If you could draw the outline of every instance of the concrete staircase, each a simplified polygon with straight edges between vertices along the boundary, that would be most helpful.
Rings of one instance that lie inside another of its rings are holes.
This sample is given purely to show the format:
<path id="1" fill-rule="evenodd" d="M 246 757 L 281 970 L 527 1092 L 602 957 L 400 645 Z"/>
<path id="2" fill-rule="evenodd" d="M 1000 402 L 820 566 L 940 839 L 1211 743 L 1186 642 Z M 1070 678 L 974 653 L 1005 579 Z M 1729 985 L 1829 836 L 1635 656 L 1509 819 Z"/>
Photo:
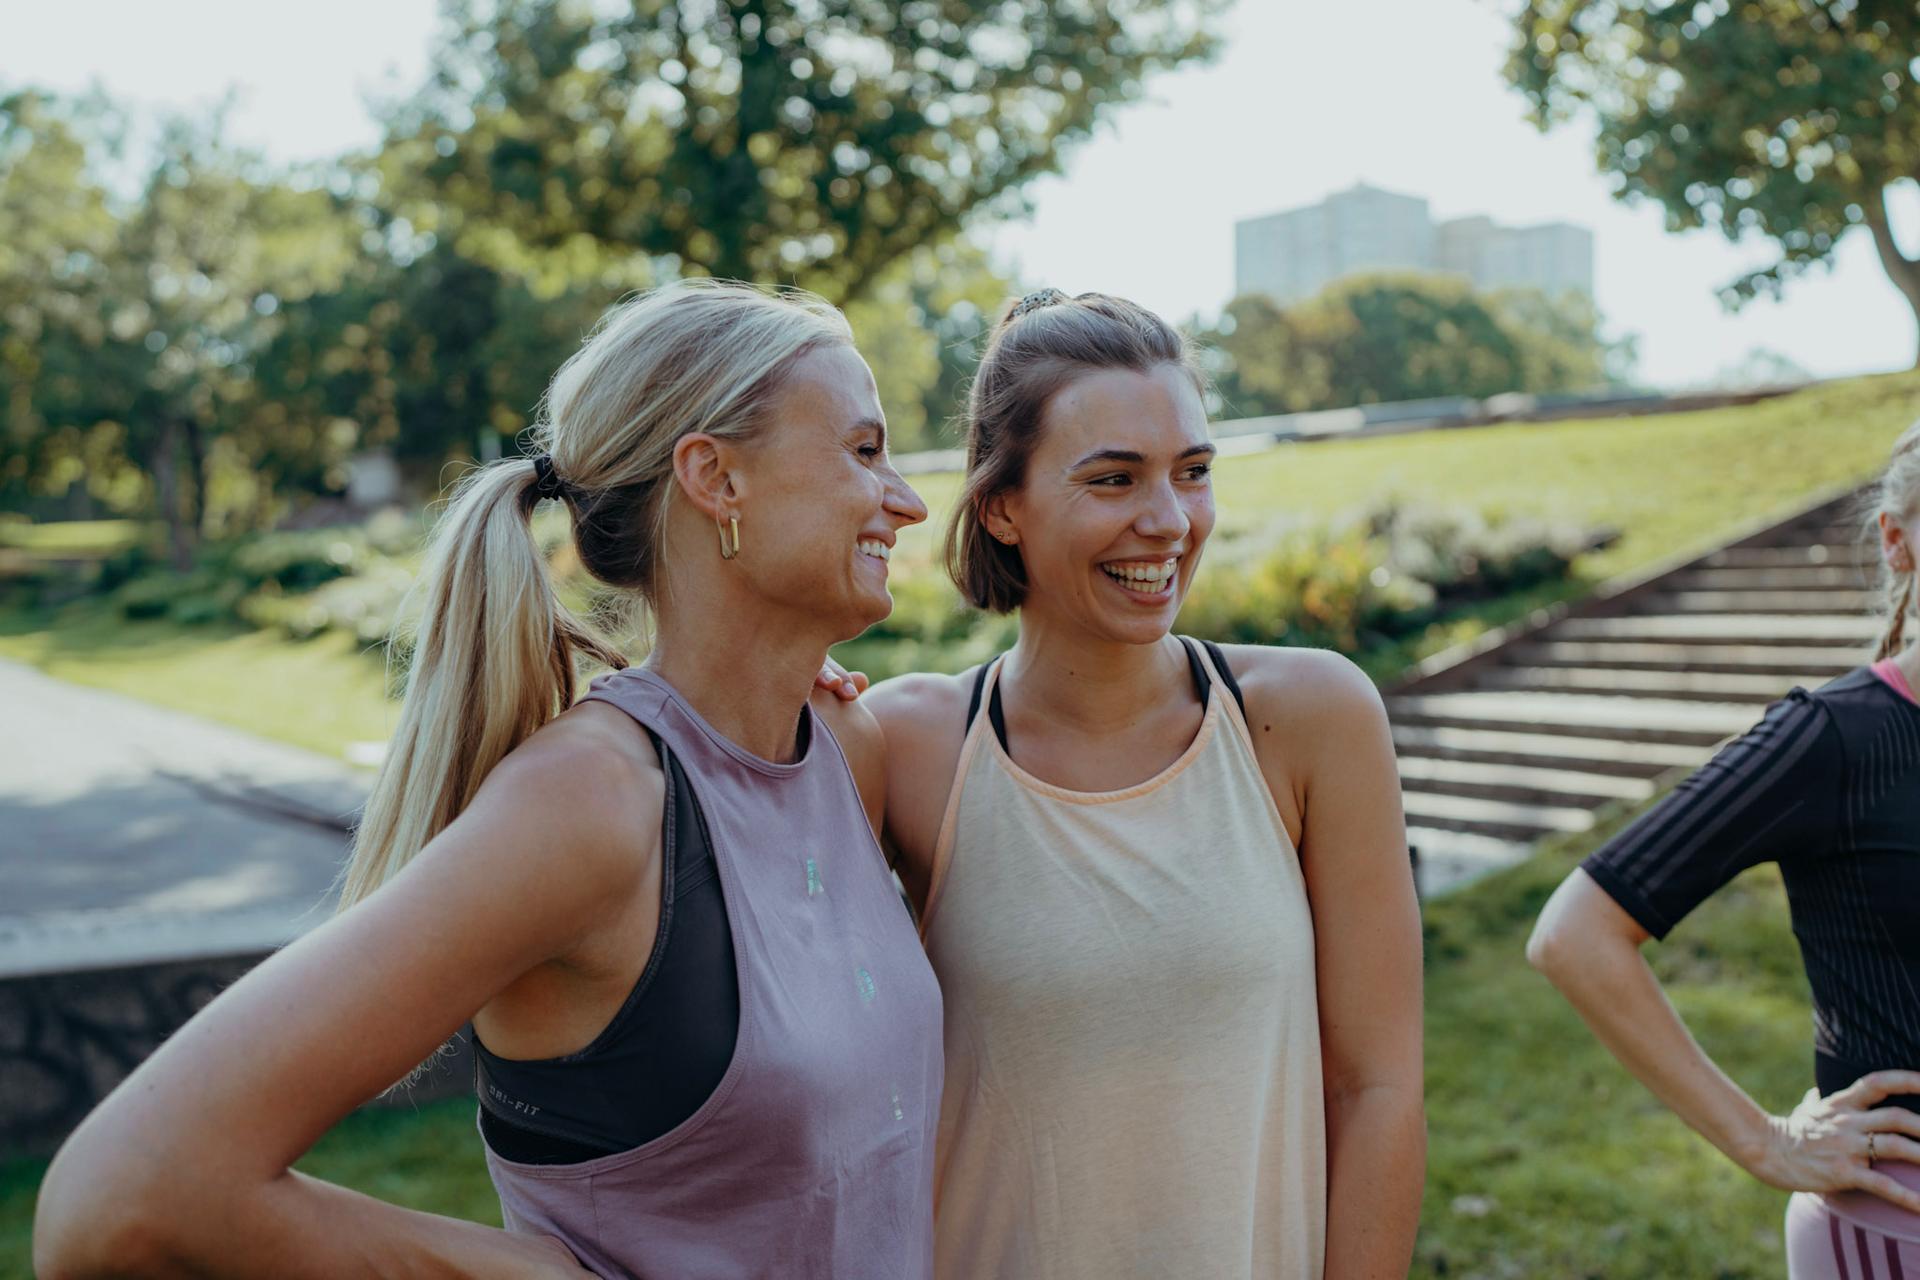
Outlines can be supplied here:
<path id="1" fill-rule="evenodd" d="M 1851 518 L 1855 494 L 1830 496 L 1785 520 L 1752 529 L 1716 552 L 1666 565 L 1590 600 L 1482 639 L 1468 651 L 1440 656 L 1387 694 L 1402 777 L 1409 841 L 1417 852 L 1422 892 L 1433 894 L 1520 859 L 1544 835 L 1584 831 L 1608 805 L 1645 800 L 1666 773 L 1697 767 L 1724 740 L 1749 728 L 1771 702 L 1796 685 L 1815 687 L 1867 661 L 1877 635 L 1877 555 Z"/>

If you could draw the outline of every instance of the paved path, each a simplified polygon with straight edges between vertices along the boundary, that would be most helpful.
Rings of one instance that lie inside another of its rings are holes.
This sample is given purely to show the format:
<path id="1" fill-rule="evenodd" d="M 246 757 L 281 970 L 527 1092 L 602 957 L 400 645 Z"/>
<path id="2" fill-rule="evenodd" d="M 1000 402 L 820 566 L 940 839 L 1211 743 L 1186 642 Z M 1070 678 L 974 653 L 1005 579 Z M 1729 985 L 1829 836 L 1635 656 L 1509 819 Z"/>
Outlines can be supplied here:
<path id="1" fill-rule="evenodd" d="M 347 848 L 343 826 L 364 798 L 369 776 L 336 761 L 126 697 L 70 685 L 14 663 L 0 662 L 0 976 L 201 957 L 271 947 L 286 942 L 330 913 L 329 892 Z"/>

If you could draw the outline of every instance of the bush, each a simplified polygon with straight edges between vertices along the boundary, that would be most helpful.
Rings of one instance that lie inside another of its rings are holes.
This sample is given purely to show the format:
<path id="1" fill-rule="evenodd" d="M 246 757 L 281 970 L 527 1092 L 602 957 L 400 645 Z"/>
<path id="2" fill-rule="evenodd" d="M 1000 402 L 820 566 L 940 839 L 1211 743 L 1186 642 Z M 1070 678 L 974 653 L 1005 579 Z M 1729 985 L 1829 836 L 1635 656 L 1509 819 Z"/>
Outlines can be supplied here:
<path id="1" fill-rule="evenodd" d="M 1210 565 L 1189 594 L 1178 624 L 1192 634 L 1223 642 L 1287 644 L 1331 648 L 1350 654 L 1421 632 L 1459 605 L 1521 591 L 1566 576 L 1576 556 L 1592 541 L 1585 532 L 1526 519 L 1491 523 L 1474 513 L 1393 504 L 1337 526 L 1281 529 L 1264 540 L 1236 543 L 1223 564 Z"/>

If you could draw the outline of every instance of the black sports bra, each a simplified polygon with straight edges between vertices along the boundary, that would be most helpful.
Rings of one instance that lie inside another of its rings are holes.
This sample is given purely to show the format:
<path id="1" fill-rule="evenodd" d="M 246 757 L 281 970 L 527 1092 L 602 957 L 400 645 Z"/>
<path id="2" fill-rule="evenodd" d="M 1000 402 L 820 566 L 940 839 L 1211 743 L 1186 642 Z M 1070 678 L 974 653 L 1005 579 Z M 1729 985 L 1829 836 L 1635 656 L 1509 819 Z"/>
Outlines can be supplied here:
<path id="1" fill-rule="evenodd" d="M 727 912 L 705 822 L 686 775 L 664 743 L 652 737 L 668 780 L 663 821 L 664 857 L 661 915 L 653 949 L 631 993 L 603 1032 L 585 1049 L 564 1057 L 535 1061 L 500 1059 L 473 1037 L 481 1129 L 487 1145 L 502 1158 L 525 1164 L 571 1164 L 631 1149 L 672 1131 L 691 1117 L 718 1086 L 732 1060 L 740 1014 L 736 967 Z"/>

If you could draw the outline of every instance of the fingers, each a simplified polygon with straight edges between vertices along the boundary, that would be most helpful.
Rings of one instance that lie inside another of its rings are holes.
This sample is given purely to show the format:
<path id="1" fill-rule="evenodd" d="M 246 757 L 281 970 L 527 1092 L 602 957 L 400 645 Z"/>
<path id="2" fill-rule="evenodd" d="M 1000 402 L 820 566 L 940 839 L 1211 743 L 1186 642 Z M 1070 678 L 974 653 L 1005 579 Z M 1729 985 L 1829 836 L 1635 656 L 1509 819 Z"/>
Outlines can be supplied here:
<path id="1" fill-rule="evenodd" d="M 1892 1160 L 1920 1164 L 1920 1142 L 1900 1135 L 1881 1132 L 1874 1135 L 1873 1158 L 1876 1163 Z"/>
<path id="2" fill-rule="evenodd" d="M 1852 1109 L 1865 1109 L 1890 1096 L 1920 1094 L 1920 1071 L 1888 1070 L 1870 1073 L 1833 1095 L 1834 1102 Z"/>
<path id="3" fill-rule="evenodd" d="M 1920 1139 L 1920 1114 L 1900 1107 L 1887 1107 L 1865 1112 L 1860 1117 L 1866 1129 L 1884 1134 L 1903 1134 L 1909 1137 Z"/>
<path id="4" fill-rule="evenodd" d="M 865 691 L 870 685 L 869 677 L 863 672 L 856 671 L 849 673 L 849 681 L 855 685 L 856 693 Z"/>
<path id="5" fill-rule="evenodd" d="M 1857 1189 L 1869 1192 L 1911 1213 L 1920 1214 L 1920 1192 L 1905 1186 L 1889 1176 L 1868 1170 L 1863 1170 L 1854 1184 Z"/>

